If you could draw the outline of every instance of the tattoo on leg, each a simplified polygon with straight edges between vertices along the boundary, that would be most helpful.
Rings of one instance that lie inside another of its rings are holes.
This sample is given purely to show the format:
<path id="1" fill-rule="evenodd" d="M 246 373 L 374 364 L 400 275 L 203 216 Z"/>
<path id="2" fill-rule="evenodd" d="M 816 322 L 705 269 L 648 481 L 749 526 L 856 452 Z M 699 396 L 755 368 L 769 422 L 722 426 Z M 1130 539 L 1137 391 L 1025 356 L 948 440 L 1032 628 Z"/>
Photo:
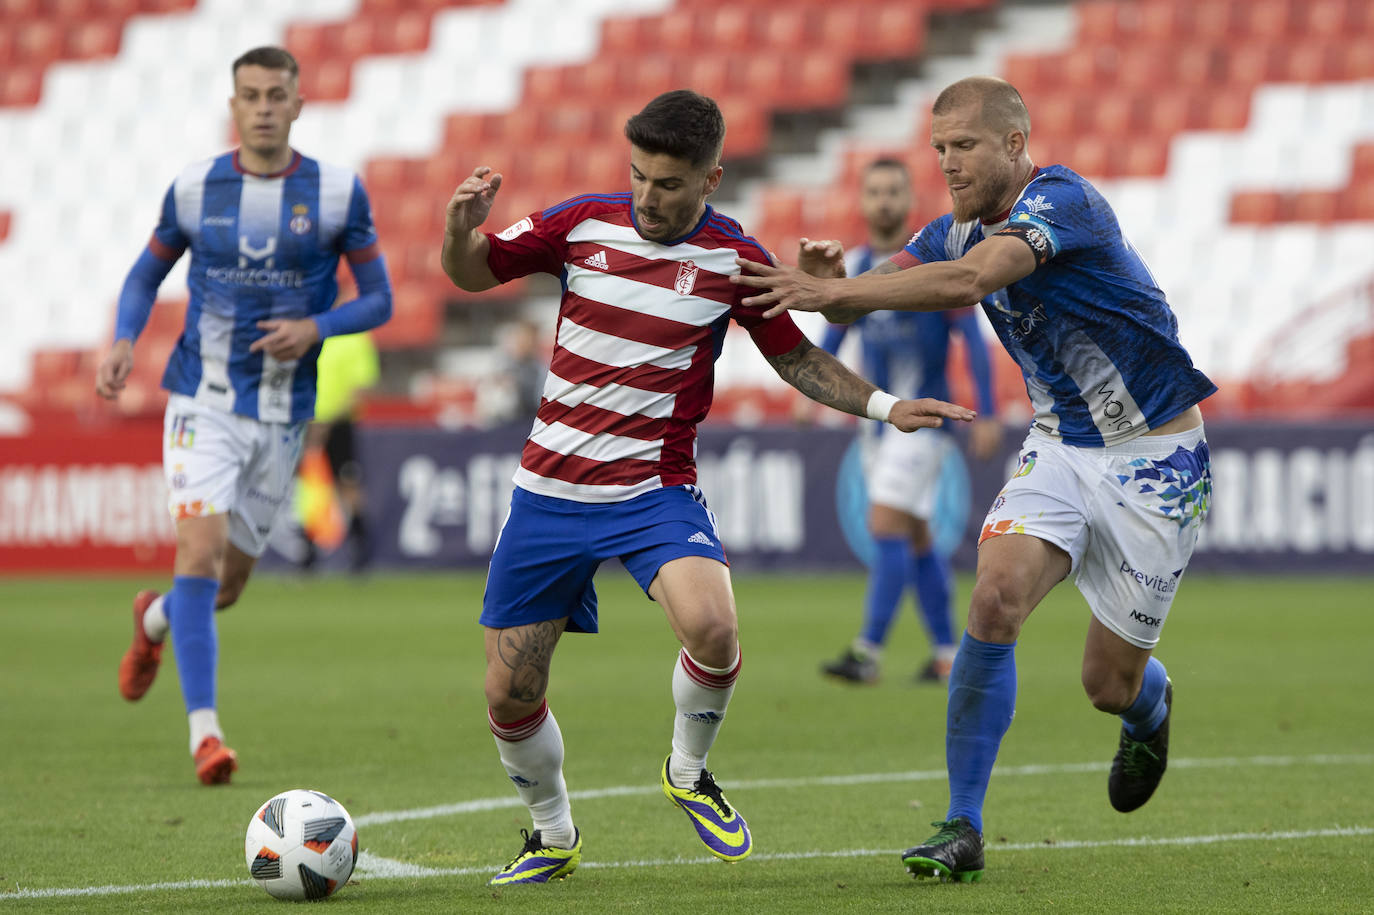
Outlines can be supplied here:
<path id="1" fill-rule="evenodd" d="M 534 702 L 546 692 L 553 650 L 559 638 L 559 628 L 553 623 L 548 621 L 501 631 L 497 640 L 497 650 L 499 658 L 511 671 L 509 694 L 511 699 L 526 702 Z"/>

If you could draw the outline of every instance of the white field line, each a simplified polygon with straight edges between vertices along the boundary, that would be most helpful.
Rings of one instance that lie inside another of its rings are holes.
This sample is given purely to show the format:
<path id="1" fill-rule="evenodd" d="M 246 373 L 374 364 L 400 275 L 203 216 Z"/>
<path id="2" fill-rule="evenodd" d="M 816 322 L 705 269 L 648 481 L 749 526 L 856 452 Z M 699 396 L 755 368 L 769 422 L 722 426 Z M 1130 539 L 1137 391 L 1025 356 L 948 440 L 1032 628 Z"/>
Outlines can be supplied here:
<path id="1" fill-rule="evenodd" d="M 987 847 L 989 852 L 1129 847 L 1191 846 L 1244 841 L 1292 841 L 1315 838 L 1374 836 L 1374 826 L 1336 827 L 1326 829 L 1097 840 L 1060 840 L 1053 842 L 1000 843 Z M 253 885 L 251 879 L 199 879 L 132 885 L 107 885 L 91 887 L 0 890 L 0 900 L 87 897 Z M 1233 768 L 1255 766 L 1286 767 L 1297 765 L 1366 765 L 1374 763 L 1374 754 L 1322 755 L 1303 756 L 1260 756 L 1170 760 L 1174 768 Z M 757 780 L 737 783 L 731 789 L 785 788 L 930 780 L 946 777 L 944 770 L 916 770 L 904 772 Z M 492 867 L 428 868 L 378 856 L 365 849 L 360 854 L 355 876 L 371 879 L 485 875 L 493 872 Z M 380 812 L 355 818 L 360 825 L 439 817 L 518 806 L 518 799 L 489 799 L 404 811 Z M 847 849 L 753 854 L 751 860 L 798 860 L 873 857 L 898 854 L 896 849 Z M 1092 763 L 998 767 L 996 774 L 1002 776 L 1031 776 L 1106 771 L 1106 764 Z M 633 868 L 714 863 L 711 856 L 624 861 L 582 861 L 582 868 Z M 574 800 L 658 793 L 658 787 L 620 786 L 570 793 Z"/>
<path id="2" fill-rule="evenodd" d="M 848 785 L 943 780 L 947 774 L 944 769 L 881 773 L 873 773 L 729 782 L 729 791 L 736 792 L 757 789 L 785 789 Z M 1175 769 L 1195 768 L 1288 767 L 1296 765 L 1374 765 L 1374 754 L 1356 754 L 1342 755 L 1318 754 L 1303 756 L 1268 756 L 1171 759 L 1168 764 Z M 523 802 L 515 795 L 405 810 L 377 812 L 356 817 L 355 822 L 358 827 L 388 823 L 467 814 L 522 806 Z M 1108 771 L 1110 763 L 1102 762 L 995 767 L 994 775 L 998 777 L 1078 774 Z M 657 795 L 661 789 L 656 785 L 620 786 L 569 792 L 572 801 L 624 796 Z"/>

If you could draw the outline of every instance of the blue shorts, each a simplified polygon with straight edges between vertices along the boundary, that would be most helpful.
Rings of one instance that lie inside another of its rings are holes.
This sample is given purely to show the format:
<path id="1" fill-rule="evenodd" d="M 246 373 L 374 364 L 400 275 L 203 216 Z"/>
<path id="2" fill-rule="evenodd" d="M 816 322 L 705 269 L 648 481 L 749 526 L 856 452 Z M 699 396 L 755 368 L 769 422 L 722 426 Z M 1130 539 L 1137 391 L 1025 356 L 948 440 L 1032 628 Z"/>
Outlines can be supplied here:
<path id="1" fill-rule="evenodd" d="M 713 516 L 696 486 L 674 486 L 652 491 L 623 502 L 585 503 L 534 494 L 517 486 L 513 492 L 510 512 L 500 534 L 489 568 L 480 623 L 490 628 L 504 628 L 568 617 L 567 632 L 598 632 L 597 600 L 592 578 L 603 560 L 618 557 L 646 594 L 659 569 L 670 560 L 686 556 L 704 556 L 728 565 Z"/>

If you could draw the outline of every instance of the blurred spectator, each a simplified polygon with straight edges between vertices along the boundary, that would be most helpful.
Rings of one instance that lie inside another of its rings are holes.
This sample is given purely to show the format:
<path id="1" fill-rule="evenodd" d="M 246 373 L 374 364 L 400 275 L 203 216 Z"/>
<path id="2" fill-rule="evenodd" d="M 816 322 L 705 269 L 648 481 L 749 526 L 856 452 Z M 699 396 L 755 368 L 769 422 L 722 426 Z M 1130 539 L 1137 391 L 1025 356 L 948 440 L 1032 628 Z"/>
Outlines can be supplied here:
<path id="1" fill-rule="evenodd" d="M 362 484 L 363 472 L 356 449 L 355 428 L 361 395 L 376 385 L 380 374 L 378 352 L 369 334 L 363 333 L 328 338 L 319 356 L 315 418 L 307 433 L 307 452 L 301 463 L 300 482 L 308 545 L 303 564 L 309 568 L 316 560 L 316 544 L 339 542 L 329 527 L 348 525 L 342 540 L 348 544 L 350 569 L 361 572 L 371 561 L 372 545 Z M 320 487 L 327 487 L 325 500 L 318 499 Z M 335 495 L 342 519 L 333 510 Z"/>

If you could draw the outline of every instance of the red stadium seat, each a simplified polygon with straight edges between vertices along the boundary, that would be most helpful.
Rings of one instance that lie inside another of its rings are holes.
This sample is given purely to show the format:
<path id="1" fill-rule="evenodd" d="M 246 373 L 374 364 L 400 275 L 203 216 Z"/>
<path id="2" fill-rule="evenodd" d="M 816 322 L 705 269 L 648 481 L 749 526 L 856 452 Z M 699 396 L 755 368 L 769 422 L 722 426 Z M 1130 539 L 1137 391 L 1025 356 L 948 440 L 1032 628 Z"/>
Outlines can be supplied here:
<path id="1" fill-rule="evenodd" d="M 60 57 L 61 51 L 61 32 L 58 26 L 47 20 L 38 19 L 21 22 L 16 31 L 14 51 L 14 58 L 17 62 L 45 67 Z"/>
<path id="2" fill-rule="evenodd" d="M 1367 142 L 1355 145 L 1352 156 L 1351 185 L 1374 184 L 1374 143 Z"/>
<path id="3" fill-rule="evenodd" d="M 620 55 L 633 56 L 641 52 L 646 46 L 648 31 L 648 20 L 644 18 L 631 18 L 614 17 L 603 20 L 601 27 L 602 31 L 599 49 L 602 54 L 612 56 Z"/>
<path id="4" fill-rule="evenodd" d="M 1310 39 L 1281 45 L 1277 76 L 1281 81 L 1313 84 L 1339 78 L 1335 71 L 1339 70 L 1339 60 L 1334 58 L 1335 44 L 1322 39 Z"/>
<path id="5" fill-rule="evenodd" d="M 758 41 L 751 10 L 741 5 L 732 5 L 722 8 L 705 11 L 706 20 L 704 28 L 708 30 L 703 35 L 703 46 L 717 53 L 736 53 L 752 51 Z"/>
<path id="6" fill-rule="evenodd" d="M 1259 39 L 1266 43 L 1277 43 L 1286 40 L 1292 32 L 1292 8 L 1288 0 L 1251 0 L 1236 7 L 1238 31 L 1238 35 L 1252 39 Z"/>
<path id="7" fill-rule="evenodd" d="M 40 67 L 24 64 L 12 64 L 0 70 L 0 107 L 20 107 L 36 105 L 40 99 L 42 80 L 42 71 Z"/>
<path id="8" fill-rule="evenodd" d="M 1234 30 L 1233 4 L 1225 2 L 1207 2 L 1195 4 L 1192 12 L 1189 37 L 1194 41 L 1211 42 L 1225 42 L 1232 38 Z"/>
<path id="9" fill-rule="evenodd" d="M 392 18 L 378 19 L 378 27 L 382 37 L 381 44 L 386 54 L 415 53 L 425 50 L 429 44 L 431 24 L 431 17 L 414 11 L 406 11 Z"/>
<path id="10" fill-rule="evenodd" d="M 122 23 L 111 20 L 91 19 L 71 26 L 65 31 L 62 56 L 67 59 L 78 60 L 95 59 L 112 57 L 118 52 L 122 33 Z"/>
<path id="11" fill-rule="evenodd" d="M 1111 0 L 1092 0 L 1076 4 L 1075 12 L 1077 21 L 1076 42 L 1081 45 L 1107 44 L 1116 42 L 1118 37 L 1118 15 L 1123 9 L 1121 5 Z"/>
<path id="12" fill-rule="evenodd" d="M 0 0 L 0 20 L 9 25 L 15 25 L 29 19 L 36 19 L 39 14 L 39 0 Z"/>
<path id="13" fill-rule="evenodd" d="M 351 83 L 351 66 L 347 61 L 325 59 L 317 61 L 311 68 L 300 73 L 301 95 L 306 98 L 318 101 L 342 101 L 348 97 Z"/>
<path id="14" fill-rule="evenodd" d="M 865 57 L 881 59 L 902 59 L 918 55 L 924 46 L 926 9 L 921 5 L 912 3 L 907 0 L 886 3 L 873 14 L 863 16 L 860 20 L 860 31 L 863 41 L 861 49 Z"/>
<path id="15" fill-rule="evenodd" d="M 1183 3 L 1176 0 L 1162 0 L 1162 2 L 1143 3 L 1139 5 L 1140 20 L 1139 35 L 1151 43 L 1163 42 L 1168 43 L 1177 38 L 1191 33 L 1193 2 Z"/>
<path id="16" fill-rule="evenodd" d="M 1154 135 L 1138 135 L 1125 138 L 1119 146 L 1116 154 L 1119 162 L 1118 173 L 1125 176 L 1138 177 L 1159 177 L 1166 173 L 1168 157 L 1169 141 L 1168 136 Z"/>
<path id="17" fill-rule="evenodd" d="M 1293 195 L 1291 217 L 1294 221 L 1315 223 L 1327 226 L 1337 218 L 1337 193 L 1329 191 L 1299 191 Z"/>
<path id="18" fill-rule="evenodd" d="M 1267 191 L 1242 191 L 1234 194 L 1231 201 L 1230 218 L 1231 223 L 1267 225 L 1278 220 L 1280 213 L 1280 202 L 1278 193 Z"/>
<path id="19" fill-rule="evenodd" d="M 1205 112 L 1203 126 L 1215 130 L 1241 130 L 1248 124 L 1251 99 L 1251 92 L 1245 88 L 1217 89 L 1204 97 L 1201 104 Z"/>

